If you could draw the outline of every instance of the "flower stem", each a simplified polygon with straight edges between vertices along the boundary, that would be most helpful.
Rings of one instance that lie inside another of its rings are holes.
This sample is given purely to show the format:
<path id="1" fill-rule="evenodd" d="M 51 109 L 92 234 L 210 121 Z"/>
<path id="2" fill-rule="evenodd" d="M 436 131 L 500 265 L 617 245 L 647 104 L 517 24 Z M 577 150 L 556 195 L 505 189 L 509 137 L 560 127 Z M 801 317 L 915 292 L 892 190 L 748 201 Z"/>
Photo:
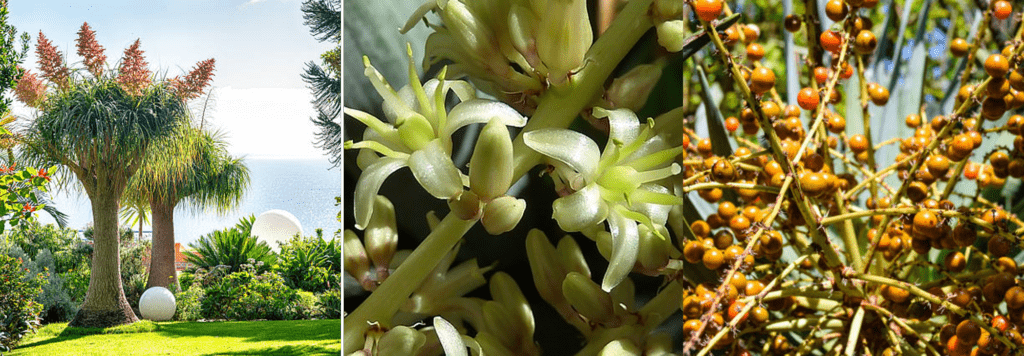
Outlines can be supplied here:
<path id="1" fill-rule="evenodd" d="M 344 319 L 344 343 L 345 355 L 357 350 L 364 344 L 363 336 L 371 322 L 390 325 L 390 320 L 408 298 L 421 284 L 434 267 L 454 246 L 471 227 L 475 224 L 475 220 L 466 221 L 449 214 L 440 223 L 400 266 L 394 273 L 390 276 L 358 307 Z"/>
<path id="2" fill-rule="evenodd" d="M 513 176 L 520 177 L 542 160 L 540 154 L 526 146 L 523 139 L 524 133 L 545 128 L 566 128 L 579 114 L 603 89 L 604 82 L 641 36 L 653 25 L 647 13 L 653 0 L 641 1 L 630 1 L 604 34 L 600 36 L 587 53 L 578 71 L 570 74 L 570 78 L 564 85 L 551 87 L 539 100 L 537 109 L 513 144 L 515 154 L 513 172 Z"/>

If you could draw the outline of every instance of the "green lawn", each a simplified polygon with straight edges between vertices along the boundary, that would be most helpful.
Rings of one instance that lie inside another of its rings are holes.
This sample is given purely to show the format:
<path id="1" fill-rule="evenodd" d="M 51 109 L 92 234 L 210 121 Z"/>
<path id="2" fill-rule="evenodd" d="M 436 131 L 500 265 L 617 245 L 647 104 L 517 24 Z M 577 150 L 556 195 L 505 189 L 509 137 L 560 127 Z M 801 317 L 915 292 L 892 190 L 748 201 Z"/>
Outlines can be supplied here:
<path id="1" fill-rule="evenodd" d="M 45 326 L 22 342 L 10 355 L 200 355 L 338 355 L 340 351 L 340 320 L 326 320 L 219 322 L 166 322 L 154 323 L 143 321 L 129 326 L 109 329 L 90 329 L 68 328 L 66 323 L 52 324 Z"/>

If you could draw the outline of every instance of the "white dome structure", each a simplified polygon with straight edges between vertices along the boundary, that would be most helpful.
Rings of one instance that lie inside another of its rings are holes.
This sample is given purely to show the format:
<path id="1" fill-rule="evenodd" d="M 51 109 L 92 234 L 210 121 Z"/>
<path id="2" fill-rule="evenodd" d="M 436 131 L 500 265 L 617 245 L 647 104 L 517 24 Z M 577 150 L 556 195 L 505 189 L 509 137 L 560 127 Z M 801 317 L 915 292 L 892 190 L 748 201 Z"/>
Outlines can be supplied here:
<path id="1" fill-rule="evenodd" d="M 289 212 L 282 210 L 276 209 L 267 211 L 259 215 L 254 222 L 251 229 L 250 235 L 258 237 L 262 241 L 266 241 L 274 251 L 279 251 L 280 243 L 286 241 L 297 234 L 301 236 L 303 232 L 301 225 L 297 218 Z"/>
<path id="2" fill-rule="evenodd" d="M 176 308 L 176 300 L 173 294 L 167 288 L 161 287 L 153 287 L 146 290 L 142 295 L 139 302 L 139 307 L 142 318 L 154 321 L 163 321 L 170 320 L 174 315 Z"/>

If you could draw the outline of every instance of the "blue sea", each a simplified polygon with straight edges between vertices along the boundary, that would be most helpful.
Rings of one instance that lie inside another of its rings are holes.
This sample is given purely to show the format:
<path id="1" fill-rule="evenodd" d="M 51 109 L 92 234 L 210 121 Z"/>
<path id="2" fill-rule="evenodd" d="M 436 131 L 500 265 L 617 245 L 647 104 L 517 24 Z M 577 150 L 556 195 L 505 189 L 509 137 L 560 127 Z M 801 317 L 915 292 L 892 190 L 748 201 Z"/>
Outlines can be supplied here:
<path id="1" fill-rule="evenodd" d="M 250 187 L 242 201 L 234 211 L 224 215 L 192 209 L 185 204 L 179 204 L 175 212 L 175 241 L 186 245 L 213 231 L 235 225 L 241 218 L 275 209 L 287 210 L 299 220 L 305 235 L 313 235 L 316 228 L 322 228 L 326 237 L 330 237 L 342 225 L 336 219 L 340 206 L 335 206 L 335 197 L 340 195 L 342 185 L 340 168 L 330 169 L 331 165 L 325 158 L 298 159 L 246 158 L 245 162 L 250 170 Z M 72 191 L 53 193 L 54 206 L 69 215 L 68 228 L 81 229 L 92 222 L 91 208 L 86 194 Z M 41 223 L 53 223 L 53 219 L 43 211 L 36 214 Z M 142 230 L 147 231 L 152 229 L 147 223 Z M 138 230 L 137 223 L 132 229 Z"/>

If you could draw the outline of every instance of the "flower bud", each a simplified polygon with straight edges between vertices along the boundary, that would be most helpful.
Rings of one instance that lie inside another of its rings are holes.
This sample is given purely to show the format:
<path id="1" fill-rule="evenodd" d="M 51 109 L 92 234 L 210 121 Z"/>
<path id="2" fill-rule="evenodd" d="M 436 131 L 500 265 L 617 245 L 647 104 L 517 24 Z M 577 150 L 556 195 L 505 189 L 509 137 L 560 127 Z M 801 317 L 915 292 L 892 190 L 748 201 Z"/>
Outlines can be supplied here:
<path id="1" fill-rule="evenodd" d="M 608 356 L 637 355 L 641 355 L 643 354 L 637 345 L 628 339 L 619 339 L 610 342 L 597 354 L 600 356 Z"/>
<path id="2" fill-rule="evenodd" d="M 345 230 L 343 247 L 344 257 L 344 265 L 345 271 L 357 279 L 365 290 L 372 291 L 376 286 L 371 279 L 369 273 L 369 261 L 366 252 L 362 243 L 356 234 L 350 230 Z"/>
<path id="3" fill-rule="evenodd" d="M 607 91 L 605 96 L 612 106 L 612 109 L 626 108 L 632 111 L 639 111 L 645 105 L 652 90 L 662 76 L 662 71 L 665 61 L 659 61 L 653 64 L 638 65 L 625 74 L 615 79 Z"/>
<path id="4" fill-rule="evenodd" d="M 575 272 L 570 272 L 565 278 L 562 284 L 562 292 L 566 299 L 580 315 L 594 323 L 599 323 L 611 320 L 614 316 L 614 311 L 611 296 L 602 290 L 601 286 L 585 276 Z"/>
<path id="5" fill-rule="evenodd" d="M 640 240 L 639 245 L 639 252 L 637 260 L 642 267 L 648 271 L 656 271 L 668 263 L 669 255 L 672 248 L 671 242 L 666 238 L 660 236 L 643 224 L 638 227 Z M 663 231 L 661 236 L 668 236 L 667 231 Z"/>
<path id="6" fill-rule="evenodd" d="M 537 229 L 531 229 L 527 235 L 526 241 L 527 249 L 527 255 L 534 283 L 540 295 L 544 300 L 553 305 L 561 305 L 565 300 L 562 291 L 562 282 L 567 272 L 560 262 L 560 256 L 543 232 Z"/>
<path id="7" fill-rule="evenodd" d="M 567 272 L 577 272 L 590 278 L 591 274 L 588 266 L 583 256 L 579 246 L 572 237 L 566 235 L 558 242 L 557 249 L 559 260 Z"/>
<path id="8" fill-rule="evenodd" d="M 471 191 L 463 191 L 462 194 L 456 196 L 449 199 L 448 203 L 451 213 L 463 220 L 473 220 L 479 218 L 481 213 L 481 205 L 478 196 Z"/>
<path id="9" fill-rule="evenodd" d="M 498 118 L 492 118 L 483 129 L 476 143 L 473 155 L 470 161 L 469 171 L 470 189 L 478 195 L 481 201 L 486 203 L 497 197 L 504 195 L 508 190 L 513 181 L 513 145 L 508 130 Z"/>
<path id="10" fill-rule="evenodd" d="M 488 301 L 483 304 L 482 312 L 485 329 L 490 331 L 497 341 L 507 349 L 511 349 L 519 344 L 519 340 L 525 333 L 525 332 L 511 313 L 510 310 L 505 308 L 500 304 L 494 301 Z"/>
<path id="11" fill-rule="evenodd" d="M 424 344 L 426 337 L 420 332 L 407 326 L 396 326 L 383 335 L 379 340 L 377 344 L 377 351 L 376 355 L 384 356 L 389 355 L 412 355 L 417 353 Z"/>
<path id="12" fill-rule="evenodd" d="M 653 6 L 657 13 L 661 18 L 665 19 L 669 19 L 676 18 L 682 15 L 683 10 L 685 2 L 676 0 L 654 0 Z"/>
<path id="13" fill-rule="evenodd" d="M 491 295 L 495 302 L 499 303 L 509 314 L 509 320 L 516 328 L 518 338 L 517 343 L 523 343 L 532 344 L 535 323 L 530 306 L 516 283 L 507 273 L 502 272 L 498 272 L 491 276 L 489 287 Z M 514 348 L 519 344 L 511 346 Z M 495 329 L 496 332 L 502 329 Z"/>
<path id="14" fill-rule="evenodd" d="M 492 235 L 498 235 L 512 230 L 518 224 L 524 213 L 526 205 L 525 200 L 508 196 L 504 196 L 493 200 L 489 203 L 485 205 L 481 222 L 487 232 Z"/>
<path id="15" fill-rule="evenodd" d="M 537 30 L 537 49 L 542 62 L 548 66 L 549 72 L 548 81 L 555 85 L 560 84 L 566 80 L 569 73 L 581 65 L 586 54 L 593 42 L 593 36 L 585 0 L 546 0 L 546 9 L 543 14 Z"/>
<path id="16" fill-rule="evenodd" d="M 365 249 L 377 270 L 377 281 L 382 281 L 388 276 L 390 263 L 396 251 L 398 236 L 394 208 L 393 204 L 384 196 L 377 195 L 374 209 L 371 219 L 364 232 L 364 239 Z"/>
<path id="17" fill-rule="evenodd" d="M 684 34 L 686 30 L 685 26 L 682 20 L 670 20 L 656 25 L 658 43 L 670 52 L 674 53 L 680 51 L 686 43 Z"/>

